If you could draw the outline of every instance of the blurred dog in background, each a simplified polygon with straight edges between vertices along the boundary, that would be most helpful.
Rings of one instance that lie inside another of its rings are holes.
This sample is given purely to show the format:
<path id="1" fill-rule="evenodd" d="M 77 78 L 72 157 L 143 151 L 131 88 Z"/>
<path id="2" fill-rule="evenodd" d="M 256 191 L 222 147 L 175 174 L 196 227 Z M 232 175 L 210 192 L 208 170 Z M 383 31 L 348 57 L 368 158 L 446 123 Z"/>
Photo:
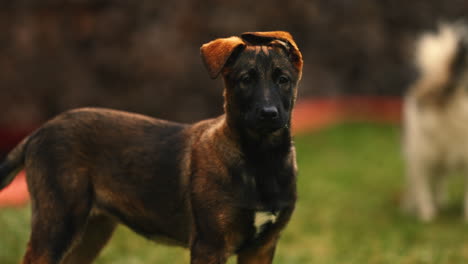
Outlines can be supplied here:
<path id="1" fill-rule="evenodd" d="M 446 184 L 447 173 L 456 171 L 464 173 L 467 181 L 464 197 L 464 210 L 465 220 L 468 221 L 468 69 L 467 61 L 468 35 L 467 27 L 459 23 L 440 25 L 436 32 L 426 33 L 417 40 L 415 62 L 420 72 L 420 76 L 409 90 L 404 101 L 404 147 L 407 173 L 407 192 L 403 204 L 404 209 L 415 214 L 423 221 L 430 221 L 436 217 L 438 209 L 447 201 Z"/>

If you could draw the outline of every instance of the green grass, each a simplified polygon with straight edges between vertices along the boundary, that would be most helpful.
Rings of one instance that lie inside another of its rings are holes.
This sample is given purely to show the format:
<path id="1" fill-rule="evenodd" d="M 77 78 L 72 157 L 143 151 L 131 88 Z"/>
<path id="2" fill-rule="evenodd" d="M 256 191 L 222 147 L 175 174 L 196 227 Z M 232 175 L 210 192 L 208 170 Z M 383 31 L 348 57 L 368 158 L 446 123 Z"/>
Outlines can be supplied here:
<path id="1" fill-rule="evenodd" d="M 410 263 L 421 264 L 426 263 L 449 264 L 466 263 L 468 259 L 468 225 L 463 223 L 460 184 L 455 185 L 449 206 L 435 222 L 428 224 L 423 224 L 408 216 L 401 214 L 398 206 L 403 186 L 403 164 L 400 152 L 400 127 L 388 125 L 364 124 L 343 124 L 312 134 L 296 136 L 296 141 L 299 171 L 299 200 L 296 211 L 280 242 L 275 261 L 279 264 L 307 264 L 312 263 L 325 264 Z M 96 263 L 128 264 L 151 263 L 188 263 L 188 251 L 155 244 L 137 236 L 125 228 L 119 228 L 111 242 L 102 253 Z M 0 214 L 0 263 L 18 263 L 23 253 L 29 231 L 29 208 L 22 209 L 1 209 Z"/>

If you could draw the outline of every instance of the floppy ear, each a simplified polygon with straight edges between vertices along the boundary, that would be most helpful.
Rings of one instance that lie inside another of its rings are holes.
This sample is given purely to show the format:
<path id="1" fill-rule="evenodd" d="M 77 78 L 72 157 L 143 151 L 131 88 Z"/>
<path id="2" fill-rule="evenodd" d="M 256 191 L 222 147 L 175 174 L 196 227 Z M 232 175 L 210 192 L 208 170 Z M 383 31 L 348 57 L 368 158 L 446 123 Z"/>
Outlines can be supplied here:
<path id="1" fill-rule="evenodd" d="M 290 33 L 283 31 L 271 31 L 269 32 L 246 32 L 241 35 L 242 39 L 254 45 L 267 45 L 275 40 L 283 41 L 287 43 L 289 47 L 286 47 L 290 54 L 290 58 L 292 62 L 300 73 L 302 70 L 303 62 L 301 53 L 298 47 Z"/>
<path id="2" fill-rule="evenodd" d="M 217 77 L 224 67 L 229 58 L 233 52 L 242 47 L 246 47 L 244 41 L 238 37 L 232 37 L 228 38 L 223 38 L 217 39 L 205 44 L 201 48 L 201 53 L 203 61 L 208 70 L 210 77 L 214 79 Z"/>

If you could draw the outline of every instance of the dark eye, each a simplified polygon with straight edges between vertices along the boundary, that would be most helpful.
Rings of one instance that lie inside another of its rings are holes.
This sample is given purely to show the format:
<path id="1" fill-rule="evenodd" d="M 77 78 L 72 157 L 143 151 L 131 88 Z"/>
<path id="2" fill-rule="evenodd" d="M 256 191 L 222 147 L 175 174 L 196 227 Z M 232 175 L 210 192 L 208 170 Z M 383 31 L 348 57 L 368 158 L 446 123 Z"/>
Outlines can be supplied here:
<path id="1" fill-rule="evenodd" d="M 278 83 L 281 84 L 285 84 L 289 83 L 289 78 L 285 76 L 280 76 L 278 79 Z"/>
<path id="2" fill-rule="evenodd" d="M 252 81 L 252 77 L 248 74 L 243 75 L 240 79 L 240 82 L 245 85 L 247 85 L 251 83 Z"/>

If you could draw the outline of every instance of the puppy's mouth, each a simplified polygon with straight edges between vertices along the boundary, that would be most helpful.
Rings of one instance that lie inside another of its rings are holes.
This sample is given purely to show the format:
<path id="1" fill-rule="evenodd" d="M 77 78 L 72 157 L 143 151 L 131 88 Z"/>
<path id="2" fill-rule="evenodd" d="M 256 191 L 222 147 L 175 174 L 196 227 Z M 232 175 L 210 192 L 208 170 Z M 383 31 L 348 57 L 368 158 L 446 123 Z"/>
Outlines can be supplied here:
<path id="1" fill-rule="evenodd" d="M 261 134 L 268 134 L 273 133 L 279 130 L 284 128 L 288 128 L 288 126 L 287 122 L 283 122 L 282 120 L 271 120 L 267 121 L 263 120 L 257 120 L 252 129 Z"/>

